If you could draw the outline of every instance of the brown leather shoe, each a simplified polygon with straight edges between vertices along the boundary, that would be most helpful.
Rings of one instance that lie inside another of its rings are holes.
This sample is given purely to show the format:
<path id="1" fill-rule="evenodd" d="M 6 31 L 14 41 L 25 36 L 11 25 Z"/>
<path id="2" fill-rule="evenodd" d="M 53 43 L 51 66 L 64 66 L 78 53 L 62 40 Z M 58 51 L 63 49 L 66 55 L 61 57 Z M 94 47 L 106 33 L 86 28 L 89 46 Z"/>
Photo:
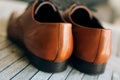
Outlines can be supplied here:
<path id="1" fill-rule="evenodd" d="M 49 1 L 41 1 L 35 0 L 33 4 L 29 6 L 26 10 L 22 15 L 18 16 L 16 16 L 15 12 L 11 17 L 8 26 L 8 31 L 7 29 L 8 35 L 8 37 L 12 40 L 13 40 L 18 44 L 23 44 L 22 49 L 24 45 L 24 49 L 26 48 L 28 52 L 27 56 L 34 66 L 41 70 L 48 72 L 59 72 L 65 70 L 67 65 L 66 66 L 68 58 L 71 56 L 73 48 L 73 42 L 72 31 L 72 27 L 70 23 L 63 23 L 62 17 L 61 16 L 58 10 L 54 4 L 55 3 L 53 3 Z"/>
<path id="2" fill-rule="evenodd" d="M 111 42 L 112 38 L 111 29 L 105 29 L 92 14 L 90 10 L 86 7 L 82 5 L 73 5 L 65 12 L 64 17 L 66 20 L 67 21 L 72 23 L 73 24 L 73 28 L 74 46 L 72 62 L 73 67 L 74 67 L 82 72 L 89 74 L 99 74 L 104 72 L 105 66 L 110 56 L 111 52 Z"/>

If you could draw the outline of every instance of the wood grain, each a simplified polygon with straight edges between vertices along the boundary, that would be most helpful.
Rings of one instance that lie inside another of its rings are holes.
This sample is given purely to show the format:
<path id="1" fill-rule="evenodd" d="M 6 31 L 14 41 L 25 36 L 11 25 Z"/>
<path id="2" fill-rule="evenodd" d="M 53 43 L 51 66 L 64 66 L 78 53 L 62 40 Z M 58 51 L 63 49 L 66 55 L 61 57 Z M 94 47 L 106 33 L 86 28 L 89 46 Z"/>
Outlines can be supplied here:
<path id="1" fill-rule="evenodd" d="M 29 80 L 31 77 L 32 76 L 38 71 L 36 68 L 31 65 L 28 65 L 26 68 L 21 71 L 21 72 L 11 79 L 12 80 Z"/>
<path id="2" fill-rule="evenodd" d="M 26 66 L 28 65 L 28 62 L 26 58 L 25 57 L 21 59 L 9 67 L 5 69 L 5 70 L 0 73 L 0 79 L 2 80 L 6 80 L 4 79 L 9 80 L 10 79 L 19 72 Z"/>
<path id="3" fill-rule="evenodd" d="M 113 30 L 113 44 L 112 49 L 113 47 L 112 53 L 113 53 L 107 65 L 105 73 L 100 75 L 93 75 L 95 76 L 85 74 L 69 66 L 68 67 L 64 72 L 58 73 L 49 73 L 43 72 L 37 69 L 30 64 L 28 59 L 27 58 L 23 56 L 23 52 L 16 46 L 12 43 L 5 37 L 7 36 L 2 34 L 6 34 L 6 29 L 7 21 L 11 13 L 13 10 L 17 10 L 19 6 L 21 8 L 19 9 L 23 9 L 25 8 L 27 4 L 23 4 L 23 6 L 21 7 L 21 6 L 22 4 L 23 3 L 21 3 L 18 5 L 16 4 L 20 2 L 15 2 L 14 4 L 11 2 L 7 5 L 11 6 L 11 10 L 10 7 L 8 7 L 6 8 L 10 10 L 8 11 L 9 10 L 0 9 L 0 10 L 4 10 L 5 12 L 9 12 L 7 14 L 7 16 L 0 16 L 1 17 L 6 19 L 3 20 L 7 20 L 5 22 L 1 21 L 0 30 L 0 80 L 120 80 L 120 46 L 120 28 L 112 28 Z M 6 4 L 7 3 L 3 1 L 0 6 L 7 6 L 2 4 Z M 112 25 L 105 24 L 105 26 L 110 26 Z M 24 10 L 20 10 L 22 11 L 24 11 Z"/>

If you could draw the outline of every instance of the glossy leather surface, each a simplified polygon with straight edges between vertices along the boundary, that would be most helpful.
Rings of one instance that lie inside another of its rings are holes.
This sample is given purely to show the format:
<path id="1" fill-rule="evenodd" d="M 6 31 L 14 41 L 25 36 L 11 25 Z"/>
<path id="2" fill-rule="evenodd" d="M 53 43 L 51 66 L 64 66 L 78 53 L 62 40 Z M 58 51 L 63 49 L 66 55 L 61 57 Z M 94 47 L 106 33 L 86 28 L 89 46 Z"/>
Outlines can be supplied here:
<path id="1" fill-rule="evenodd" d="M 77 57 L 88 62 L 94 63 L 97 64 L 103 64 L 107 62 L 111 54 L 111 45 L 112 37 L 112 33 L 111 29 L 106 29 L 102 26 L 101 25 L 98 21 L 93 15 L 90 10 L 86 7 L 82 5 L 74 5 L 72 6 L 67 10 L 66 11 L 64 14 L 64 18 L 65 18 L 67 22 L 71 22 L 73 25 L 73 31 L 74 43 L 74 47 L 73 54 Z M 72 18 L 76 17 L 76 21 L 77 20 L 75 23 L 75 19 Z M 78 15 L 74 15 L 75 12 Z M 79 12 L 77 11 L 78 9 L 79 11 Z M 74 17 L 72 17 L 73 15 Z"/>
<path id="2" fill-rule="evenodd" d="M 72 29 L 72 25 L 69 23 L 59 22 L 55 21 L 57 22 L 42 22 L 35 20 L 34 16 L 35 14 L 35 8 L 37 9 L 38 7 L 43 6 L 47 4 L 47 5 L 52 6 L 53 10 L 56 10 L 57 14 L 58 13 L 60 12 L 57 12 L 57 8 L 56 7 L 52 2 L 48 1 L 41 2 L 37 8 L 36 5 L 38 5 L 38 0 L 34 0 L 36 1 L 28 8 L 27 9 L 22 15 L 16 17 L 14 13 L 12 15 L 9 21 L 8 28 L 8 36 L 14 39 L 24 45 L 31 53 L 40 58 L 51 61 L 58 62 L 63 62 L 67 60 L 71 55 L 73 50 L 73 42 Z"/>

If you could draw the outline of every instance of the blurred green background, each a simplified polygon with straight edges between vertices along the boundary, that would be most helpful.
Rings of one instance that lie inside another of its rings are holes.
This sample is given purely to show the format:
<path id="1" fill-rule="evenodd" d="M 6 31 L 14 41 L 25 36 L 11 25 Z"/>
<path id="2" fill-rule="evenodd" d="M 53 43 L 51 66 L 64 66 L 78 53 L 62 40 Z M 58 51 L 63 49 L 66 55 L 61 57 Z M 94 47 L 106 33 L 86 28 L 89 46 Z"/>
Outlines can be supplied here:
<path id="1" fill-rule="evenodd" d="M 56 3 L 59 8 L 64 10 L 65 9 L 70 6 L 70 5 L 74 3 L 83 4 L 89 7 L 90 8 L 91 8 L 96 5 L 103 3 L 106 3 L 108 1 L 106 0 L 50 0 Z M 29 2 L 34 0 L 21 0 L 24 1 Z"/>

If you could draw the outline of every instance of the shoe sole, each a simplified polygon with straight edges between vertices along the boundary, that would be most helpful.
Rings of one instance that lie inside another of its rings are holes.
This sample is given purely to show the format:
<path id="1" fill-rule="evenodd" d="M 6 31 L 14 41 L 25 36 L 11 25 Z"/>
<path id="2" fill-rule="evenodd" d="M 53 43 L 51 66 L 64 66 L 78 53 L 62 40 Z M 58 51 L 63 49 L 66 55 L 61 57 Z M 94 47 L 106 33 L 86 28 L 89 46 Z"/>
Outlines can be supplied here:
<path id="1" fill-rule="evenodd" d="M 74 56 L 74 58 L 73 56 L 70 60 L 70 65 L 78 70 L 83 73 L 85 73 L 91 75 L 98 75 L 104 73 L 106 65 L 107 64 L 96 64 L 85 61 Z"/>
<path id="2" fill-rule="evenodd" d="M 24 51 L 24 55 L 28 58 L 31 64 L 38 69 L 45 72 L 52 73 L 56 73 L 61 72 L 65 70 L 66 70 L 67 66 L 67 61 L 63 62 L 58 62 L 60 63 L 56 62 L 50 61 L 42 59 L 36 56 L 27 50 L 26 47 L 19 42 L 16 41 L 10 37 L 7 37 L 11 42 L 16 44 L 20 49 Z"/>

